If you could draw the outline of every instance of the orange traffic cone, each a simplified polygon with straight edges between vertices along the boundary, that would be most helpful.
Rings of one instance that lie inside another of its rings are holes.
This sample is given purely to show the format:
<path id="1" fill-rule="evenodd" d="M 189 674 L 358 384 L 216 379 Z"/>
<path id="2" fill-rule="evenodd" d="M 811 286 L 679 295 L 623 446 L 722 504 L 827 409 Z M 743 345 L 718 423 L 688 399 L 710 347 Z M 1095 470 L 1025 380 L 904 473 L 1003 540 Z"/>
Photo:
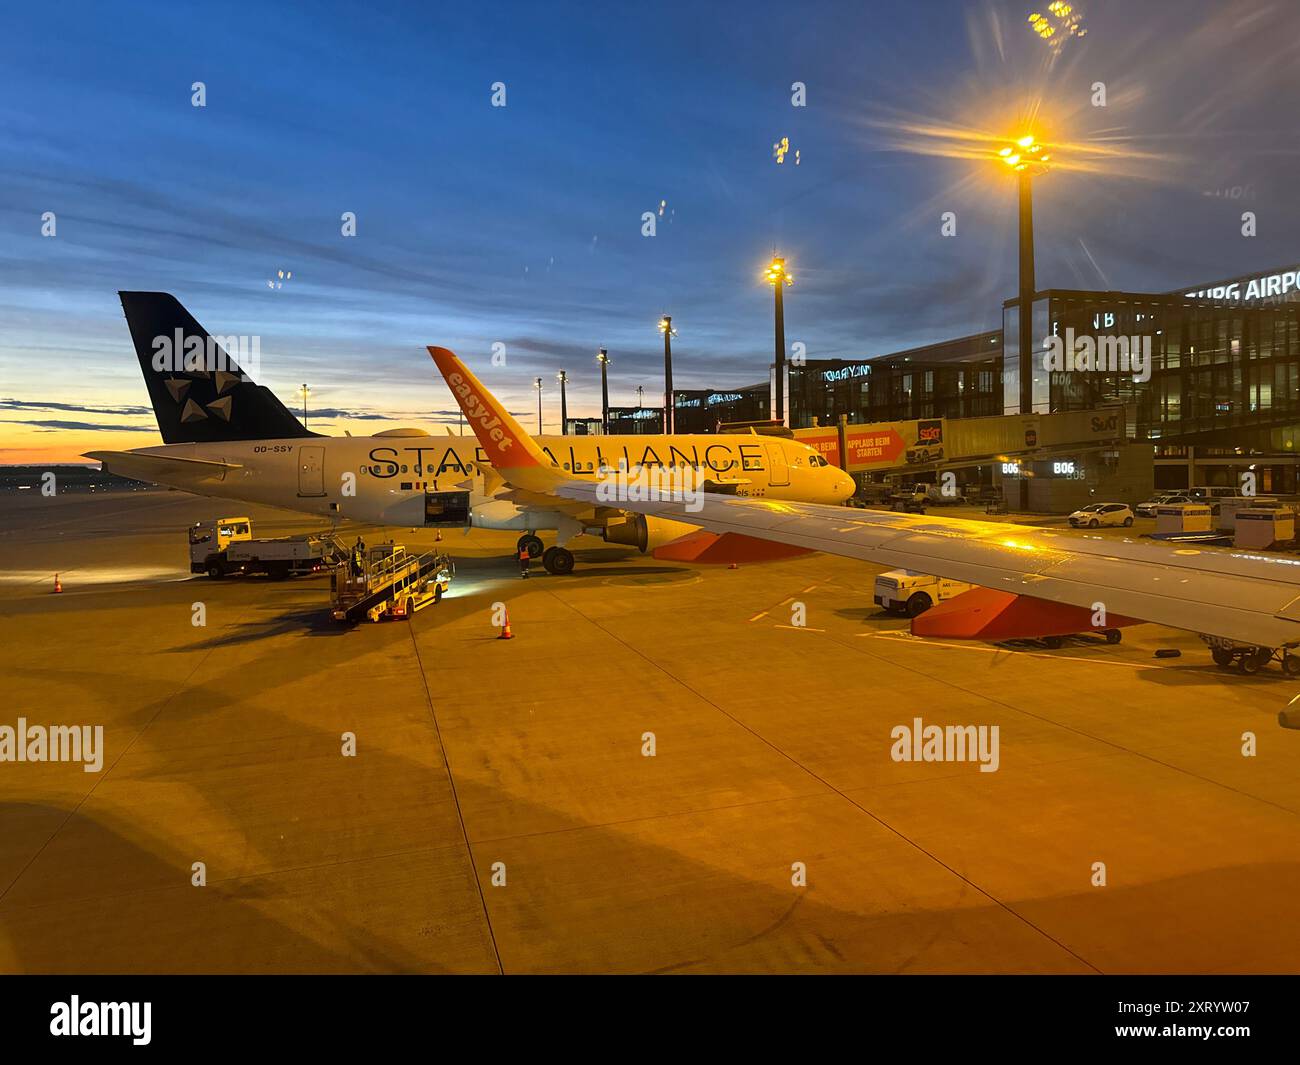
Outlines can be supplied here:
<path id="1" fill-rule="evenodd" d="M 63 592 L 63 588 L 58 573 L 56 573 L 53 592 L 57 594 Z"/>
<path id="2" fill-rule="evenodd" d="M 506 609 L 504 618 L 504 622 L 501 633 L 497 638 L 501 640 L 508 640 L 514 638 L 511 628 L 508 612 Z"/>

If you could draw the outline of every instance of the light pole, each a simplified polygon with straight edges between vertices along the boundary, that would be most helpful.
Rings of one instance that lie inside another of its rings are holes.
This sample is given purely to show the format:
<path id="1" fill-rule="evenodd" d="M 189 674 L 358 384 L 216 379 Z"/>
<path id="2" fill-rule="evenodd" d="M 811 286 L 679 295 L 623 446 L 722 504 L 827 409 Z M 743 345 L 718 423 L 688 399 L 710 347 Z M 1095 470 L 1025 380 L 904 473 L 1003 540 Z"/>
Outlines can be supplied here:
<path id="1" fill-rule="evenodd" d="M 303 410 L 303 423 L 305 429 L 307 425 L 307 397 L 311 393 L 306 383 L 302 383 L 300 391 L 302 396 Z"/>
<path id="2" fill-rule="evenodd" d="M 638 435 L 642 432 L 642 419 L 640 415 L 643 408 L 643 386 L 638 385 L 636 389 L 638 399 L 637 408 L 638 415 L 636 419 L 636 431 Z"/>
<path id="3" fill-rule="evenodd" d="M 601 366 L 602 402 L 602 433 L 609 435 L 609 405 L 607 371 L 609 360 L 607 349 L 602 347 L 598 350 L 597 359 Z"/>
<path id="4" fill-rule="evenodd" d="M 1050 157 L 1030 133 L 999 150 L 998 155 L 1003 163 L 1017 173 L 1019 186 L 1019 253 L 1018 332 L 1019 400 L 1021 414 L 1033 413 L 1033 366 L 1032 309 L 1036 289 L 1032 208 L 1032 177 L 1047 171 Z"/>
<path id="5" fill-rule="evenodd" d="M 560 385 L 561 403 L 561 435 L 567 435 L 567 394 L 566 390 L 567 380 L 567 371 L 561 369 L 557 375 L 557 379 Z"/>
<path id="6" fill-rule="evenodd" d="M 540 376 L 535 379 L 535 388 L 537 389 L 538 403 L 538 436 L 543 435 L 542 408 L 542 400 L 543 380 Z"/>
<path id="7" fill-rule="evenodd" d="M 783 288 L 793 284 L 793 276 L 787 272 L 784 258 L 775 256 L 764 273 L 765 280 L 775 289 L 775 419 L 783 425 L 786 423 L 785 400 L 785 348 L 783 298 Z"/>
<path id="8" fill-rule="evenodd" d="M 664 337 L 665 369 L 664 414 L 663 433 L 672 434 L 675 420 L 674 415 L 674 400 L 672 378 L 671 338 L 677 334 L 672 326 L 672 319 L 670 315 L 663 315 L 657 327 Z"/>

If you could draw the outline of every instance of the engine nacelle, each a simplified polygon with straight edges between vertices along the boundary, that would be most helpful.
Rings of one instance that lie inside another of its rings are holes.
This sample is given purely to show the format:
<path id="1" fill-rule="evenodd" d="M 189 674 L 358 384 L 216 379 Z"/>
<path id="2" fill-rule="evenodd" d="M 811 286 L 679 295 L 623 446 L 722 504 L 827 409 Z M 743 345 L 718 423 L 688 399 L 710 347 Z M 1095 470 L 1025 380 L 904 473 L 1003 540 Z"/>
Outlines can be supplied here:
<path id="1" fill-rule="evenodd" d="M 604 526 L 603 538 L 607 543 L 620 544 L 634 547 L 644 553 L 697 531 L 697 527 L 690 524 L 638 514 L 630 514 L 626 521 Z"/>

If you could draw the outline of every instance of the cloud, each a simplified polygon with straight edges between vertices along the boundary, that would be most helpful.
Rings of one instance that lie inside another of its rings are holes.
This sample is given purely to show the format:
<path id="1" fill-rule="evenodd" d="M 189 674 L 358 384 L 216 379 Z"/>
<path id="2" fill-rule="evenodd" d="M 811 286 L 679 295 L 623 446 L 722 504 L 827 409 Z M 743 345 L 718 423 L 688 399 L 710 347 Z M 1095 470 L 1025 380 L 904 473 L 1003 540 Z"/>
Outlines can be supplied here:
<path id="1" fill-rule="evenodd" d="M 0 410 L 45 411 L 71 412 L 75 413 L 132 416 L 149 415 L 152 408 L 133 405 L 111 406 L 95 406 L 59 403 L 48 401 L 36 401 L 22 400 L 10 397 L 0 398 Z"/>
<path id="2" fill-rule="evenodd" d="M 75 430 L 105 432 L 156 433 L 156 426 L 124 425 L 110 425 L 99 423 L 77 421 L 55 420 L 4 419 L 5 424 L 30 425 L 47 431 L 54 430 Z"/>
<path id="3" fill-rule="evenodd" d="M 336 419 L 361 420 L 375 420 L 382 421 L 393 420 L 393 416 L 389 414 L 337 408 L 321 408 L 319 409 L 309 409 L 308 414 L 310 418 L 331 420 Z"/>

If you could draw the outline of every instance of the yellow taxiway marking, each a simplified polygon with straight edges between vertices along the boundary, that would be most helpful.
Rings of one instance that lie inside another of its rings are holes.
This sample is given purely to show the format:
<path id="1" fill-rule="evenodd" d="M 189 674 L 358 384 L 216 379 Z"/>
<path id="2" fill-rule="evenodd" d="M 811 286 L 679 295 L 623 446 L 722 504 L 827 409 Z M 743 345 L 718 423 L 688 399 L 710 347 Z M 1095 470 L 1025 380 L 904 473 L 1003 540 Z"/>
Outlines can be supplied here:
<path id="1" fill-rule="evenodd" d="M 751 623 L 767 616 L 773 611 L 793 601 L 795 597 L 792 595 L 783 599 L 773 607 L 758 613 L 747 620 Z M 814 584 L 797 594 L 805 594 L 817 586 Z"/>
<path id="2" fill-rule="evenodd" d="M 824 633 L 826 630 L 818 628 L 813 628 L 805 626 L 800 626 L 781 624 L 779 623 L 774 625 L 775 628 L 784 629 L 788 629 L 796 631 L 802 631 Z"/>

